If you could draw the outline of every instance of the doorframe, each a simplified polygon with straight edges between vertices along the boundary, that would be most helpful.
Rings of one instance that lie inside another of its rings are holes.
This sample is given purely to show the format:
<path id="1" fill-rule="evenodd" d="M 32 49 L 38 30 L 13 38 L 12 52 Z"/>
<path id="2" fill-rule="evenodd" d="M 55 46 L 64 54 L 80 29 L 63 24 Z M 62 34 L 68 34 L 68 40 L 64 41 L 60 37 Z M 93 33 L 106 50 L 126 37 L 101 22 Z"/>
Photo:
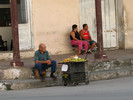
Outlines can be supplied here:
<path id="1" fill-rule="evenodd" d="M 24 12 L 28 14 L 26 15 L 27 17 L 27 21 L 28 22 L 19 24 L 20 27 L 24 27 L 25 26 L 29 27 L 30 37 L 31 35 L 30 45 L 31 45 L 29 49 L 25 49 L 28 50 L 34 50 L 34 33 L 33 29 L 34 31 L 33 26 L 33 21 L 32 8 L 32 0 L 25 0 L 26 6 L 26 12 Z M 24 51 L 26 50 L 22 50 L 20 51 Z"/>
<path id="2" fill-rule="evenodd" d="M 34 31 L 33 24 L 33 20 L 32 7 L 32 0 L 26 0 L 27 2 L 28 12 L 29 10 L 28 15 L 29 13 L 28 18 L 30 25 L 31 39 L 31 49 L 34 49 Z"/>
<path id="3" fill-rule="evenodd" d="M 115 7 L 116 11 L 116 25 L 117 39 L 117 45 L 118 47 L 116 48 L 123 49 L 125 48 L 125 41 L 124 28 L 124 18 L 123 14 L 124 16 L 123 4 L 123 0 L 115 0 L 115 5 L 116 9 Z"/>

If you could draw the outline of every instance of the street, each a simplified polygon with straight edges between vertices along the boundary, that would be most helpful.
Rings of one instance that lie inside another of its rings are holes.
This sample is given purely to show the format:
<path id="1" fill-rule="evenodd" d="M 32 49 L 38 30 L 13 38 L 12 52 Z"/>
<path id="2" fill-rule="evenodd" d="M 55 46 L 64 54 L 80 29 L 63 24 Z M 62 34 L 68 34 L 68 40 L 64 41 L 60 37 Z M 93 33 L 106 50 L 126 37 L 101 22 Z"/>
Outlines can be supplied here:
<path id="1" fill-rule="evenodd" d="M 82 85 L 74 87 L 71 86 L 67 87 L 62 86 L 58 87 L 50 87 L 38 89 L 21 90 L 7 91 L 1 91 L 0 94 L 0 100 L 133 100 L 133 77 L 126 77 L 122 78 L 109 80 L 98 81 L 92 82 L 88 85 Z"/>

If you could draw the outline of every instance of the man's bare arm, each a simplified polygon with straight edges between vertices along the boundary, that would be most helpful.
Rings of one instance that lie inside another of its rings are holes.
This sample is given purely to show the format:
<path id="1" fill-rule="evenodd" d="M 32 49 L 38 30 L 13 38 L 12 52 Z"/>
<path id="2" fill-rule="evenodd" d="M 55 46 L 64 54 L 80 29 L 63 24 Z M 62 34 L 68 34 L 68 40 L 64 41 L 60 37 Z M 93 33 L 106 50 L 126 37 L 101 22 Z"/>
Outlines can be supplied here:
<path id="1" fill-rule="evenodd" d="M 38 63 L 44 64 L 48 64 L 48 61 L 35 61 L 36 65 Z"/>
<path id="2" fill-rule="evenodd" d="M 71 32 L 71 36 L 72 36 L 74 40 L 78 41 L 79 40 L 75 37 L 75 33 L 73 32 Z"/>

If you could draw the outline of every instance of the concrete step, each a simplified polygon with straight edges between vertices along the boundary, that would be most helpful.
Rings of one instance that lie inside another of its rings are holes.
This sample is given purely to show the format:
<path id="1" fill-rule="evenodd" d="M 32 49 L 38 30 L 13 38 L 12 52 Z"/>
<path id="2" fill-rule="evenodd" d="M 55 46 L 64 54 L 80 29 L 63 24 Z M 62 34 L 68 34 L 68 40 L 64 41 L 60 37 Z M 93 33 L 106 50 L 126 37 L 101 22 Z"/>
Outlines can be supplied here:
<path id="1" fill-rule="evenodd" d="M 22 67 L 10 67 L 6 68 L 0 68 L 0 80 L 6 80 L 19 79 L 29 79 L 33 77 L 33 73 L 32 68 Z"/>
<path id="2" fill-rule="evenodd" d="M 60 74 L 60 77 L 57 78 L 57 81 L 55 81 L 52 79 L 48 77 L 46 77 L 44 82 L 41 82 L 40 79 L 23 79 L 7 80 L 1 80 L 0 83 L 2 83 L 11 87 L 12 90 L 20 90 L 25 89 L 40 88 L 49 87 L 56 86 L 60 86 L 64 85 L 62 83 L 62 79 Z M 133 76 L 133 68 L 128 68 L 123 69 L 111 70 L 98 71 L 94 71 L 86 73 L 86 79 L 90 81 L 104 80 L 118 78 L 122 77 Z"/>
<path id="3" fill-rule="evenodd" d="M 9 68 L 0 68 L 0 77 L 1 83 L 7 83 L 11 84 L 11 89 L 24 89 L 35 88 L 39 88 L 49 86 L 57 86 L 62 85 L 61 74 L 61 67 L 58 67 L 57 69 L 56 76 L 59 77 L 57 81 L 53 81 L 52 79 L 48 78 L 46 78 L 45 82 L 40 82 L 40 79 L 35 79 L 32 69 L 33 68 L 21 67 L 17 67 L 15 68 L 11 67 Z M 133 59 L 126 59 L 121 60 L 117 59 L 118 60 L 109 61 L 95 62 L 91 64 L 90 63 L 86 63 L 86 72 L 87 79 L 88 77 L 90 81 L 102 80 L 116 78 L 129 76 L 133 76 Z M 50 69 L 48 69 L 47 72 L 47 77 L 51 76 L 50 75 Z"/>
<path id="4" fill-rule="evenodd" d="M 39 88 L 48 87 L 57 86 L 61 86 L 62 84 L 62 79 L 61 78 L 57 78 L 57 79 L 55 82 L 53 79 L 49 78 L 45 78 L 45 81 L 43 82 L 42 83 L 40 79 L 25 79 L 11 80 L 2 80 L 1 83 L 4 83 L 2 84 L 9 87 L 10 85 L 10 89 L 13 90 L 19 90 L 26 89 Z"/>
<path id="5" fill-rule="evenodd" d="M 123 77 L 132 76 L 133 76 L 133 68 L 124 68 L 122 69 L 118 69 L 110 70 L 98 71 L 94 71 L 90 72 L 89 70 L 88 75 L 90 81 L 104 80 L 110 79 Z"/>
<path id="6" fill-rule="evenodd" d="M 22 79 L 30 79 L 35 78 L 33 71 L 33 68 L 23 67 L 9 67 L 5 68 L 0 68 L 0 80 L 7 80 Z M 57 69 L 56 73 L 55 73 L 58 78 L 61 74 L 61 68 L 57 68 Z M 50 69 L 48 69 L 46 74 L 49 78 L 51 72 Z"/>
<path id="7" fill-rule="evenodd" d="M 115 60 L 109 61 L 96 62 L 89 64 L 90 63 L 86 64 L 86 72 L 87 70 L 89 74 L 87 75 L 90 76 L 90 80 L 93 81 L 107 79 L 117 78 L 120 77 L 133 76 L 133 59 L 119 59 Z M 91 72 L 91 76 L 90 74 Z"/>

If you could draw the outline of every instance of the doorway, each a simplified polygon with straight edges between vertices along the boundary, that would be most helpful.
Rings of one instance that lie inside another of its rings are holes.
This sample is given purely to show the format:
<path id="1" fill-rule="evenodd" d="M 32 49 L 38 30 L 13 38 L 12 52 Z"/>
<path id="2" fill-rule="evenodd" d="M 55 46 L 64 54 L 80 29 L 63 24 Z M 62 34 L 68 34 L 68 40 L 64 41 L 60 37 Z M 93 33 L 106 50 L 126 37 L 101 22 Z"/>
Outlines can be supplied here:
<path id="1" fill-rule="evenodd" d="M 11 17 L 10 8 L 10 4 L 9 0 L 0 0 L 0 51 L 7 51 L 11 49 L 11 42 L 12 38 L 11 27 Z"/>
<path id="2" fill-rule="evenodd" d="M 102 4 L 102 15 L 103 37 L 103 44 L 105 49 L 118 48 L 118 34 L 116 30 L 117 30 L 116 23 L 116 13 L 115 0 L 101 0 Z M 97 40 L 97 31 L 96 26 L 97 28 L 96 23 L 96 17 L 95 4 L 95 0 L 79 0 L 80 10 L 80 29 L 82 29 L 82 25 L 85 23 L 88 24 L 90 33 L 92 37 L 96 42 Z"/>
<path id="3" fill-rule="evenodd" d="M 32 47 L 33 42 L 32 41 L 32 37 L 30 36 L 33 36 L 31 32 L 31 11 L 30 13 L 31 9 L 31 2 L 33 1 L 29 0 L 17 0 L 18 21 L 18 25 L 19 37 L 20 50 L 27 50 L 32 48 L 33 46 Z M 0 51 L 12 51 L 13 49 L 13 47 L 12 42 L 13 44 L 12 35 L 11 18 L 10 5 L 10 0 L 0 0 L 0 42 L 1 40 L 0 45 Z M 2 49 L 2 48 L 6 48 L 7 49 Z"/>

